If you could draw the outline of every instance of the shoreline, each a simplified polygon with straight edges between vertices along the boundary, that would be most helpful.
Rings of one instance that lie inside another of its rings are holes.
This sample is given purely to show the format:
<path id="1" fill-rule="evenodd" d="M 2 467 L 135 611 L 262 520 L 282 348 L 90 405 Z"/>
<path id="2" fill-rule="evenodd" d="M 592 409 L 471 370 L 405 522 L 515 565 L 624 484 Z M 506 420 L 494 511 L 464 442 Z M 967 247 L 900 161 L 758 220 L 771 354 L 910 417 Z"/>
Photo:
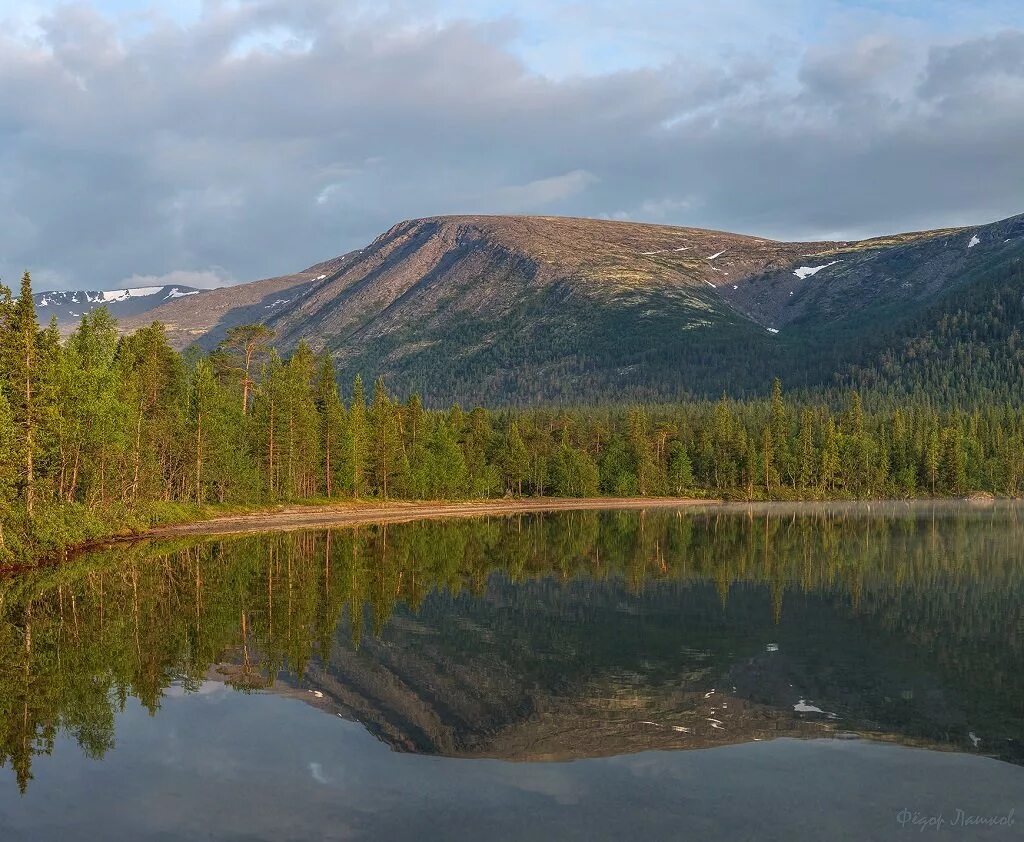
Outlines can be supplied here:
<path id="1" fill-rule="evenodd" d="M 0 574 L 4 575 L 49 564 L 58 564 L 86 552 L 128 544 L 165 539 L 284 532 L 352 526 L 406 523 L 421 520 L 449 520 L 563 511 L 615 511 L 672 510 L 702 513 L 791 516 L 813 510 L 829 514 L 880 513 L 888 508 L 890 514 L 935 514 L 936 510 L 966 506 L 977 511 L 992 511 L 1015 501 L 1011 498 L 972 496 L 958 497 L 895 499 L 891 498 L 745 501 L 716 498 L 680 497 L 506 498 L 461 501 L 355 500 L 301 503 L 263 507 L 241 508 L 221 514 L 199 512 L 195 518 L 170 519 L 157 525 L 118 529 L 92 539 L 73 543 L 32 559 L 0 564 Z"/>
<path id="2" fill-rule="evenodd" d="M 981 510 L 993 508 L 1000 498 L 974 499 L 967 497 L 899 499 L 871 498 L 857 500 L 731 501 L 718 498 L 669 497 L 536 498 L 508 498 L 462 501 L 350 501 L 334 503 L 301 504 L 157 526 L 138 532 L 115 536 L 96 543 L 103 544 L 177 537 L 287 531 L 325 527 L 409 522 L 419 520 L 438 520 L 564 511 L 665 510 L 713 510 L 724 513 L 741 511 L 792 514 L 812 507 L 833 512 L 871 510 L 875 507 L 899 510 L 932 510 L 965 505 Z"/>
<path id="3" fill-rule="evenodd" d="M 430 501 L 348 502 L 333 504 L 287 506 L 280 509 L 217 517 L 205 520 L 159 526 L 139 532 L 116 536 L 97 543 L 108 544 L 140 540 L 203 535 L 225 535 L 258 532 L 290 531 L 322 527 L 376 523 L 399 523 L 420 520 L 452 519 L 559 511 L 664 509 L 678 509 L 722 505 L 721 499 L 696 498 L 632 497 L 624 498 L 596 497 L 592 498 L 532 498 L 484 500 L 463 502 Z"/>

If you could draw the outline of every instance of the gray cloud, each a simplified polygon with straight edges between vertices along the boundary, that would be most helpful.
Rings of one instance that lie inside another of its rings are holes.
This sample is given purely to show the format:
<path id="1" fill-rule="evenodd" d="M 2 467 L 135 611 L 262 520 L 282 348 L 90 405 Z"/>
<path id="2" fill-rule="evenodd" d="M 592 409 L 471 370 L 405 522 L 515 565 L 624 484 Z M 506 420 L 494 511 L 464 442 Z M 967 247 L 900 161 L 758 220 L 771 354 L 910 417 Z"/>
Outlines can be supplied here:
<path id="1" fill-rule="evenodd" d="M 363 244 L 401 217 L 460 212 L 567 213 L 725 228 L 783 237 L 848 236 L 993 219 L 1024 210 L 1024 32 L 1013 30 L 930 45 L 892 31 L 817 43 L 794 55 L 792 43 L 776 41 L 711 57 L 678 55 L 653 66 L 592 75 L 540 76 L 519 58 L 516 22 L 411 22 L 397 12 L 343 12 L 333 1 L 209 4 L 201 21 L 184 27 L 155 17 L 145 31 L 129 35 L 87 6 L 62 7 L 43 22 L 35 41 L 0 37 L 0 272 L 8 280 L 30 267 L 42 286 L 119 286 L 134 276 L 249 279 L 292 271 Z"/>

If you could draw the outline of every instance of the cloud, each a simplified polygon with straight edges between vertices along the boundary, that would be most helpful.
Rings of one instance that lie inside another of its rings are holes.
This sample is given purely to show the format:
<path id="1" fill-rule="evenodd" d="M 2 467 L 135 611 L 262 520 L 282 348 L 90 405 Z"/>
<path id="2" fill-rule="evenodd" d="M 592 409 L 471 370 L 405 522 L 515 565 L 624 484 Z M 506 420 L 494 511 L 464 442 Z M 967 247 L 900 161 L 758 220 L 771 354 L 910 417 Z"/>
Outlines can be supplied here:
<path id="1" fill-rule="evenodd" d="M 136 274 L 124 279 L 115 288 L 129 288 L 168 286 L 186 286 L 204 289 L 210 289 L 232 285 L 235 281 L 221 269 L 208 269 L 198 271 L 176 270 L 160 275 L 140 275 Z"/>
<path id="2" fill-rule="evenodd" d="M 112 288 L 132 278 L 191 276 L 205 285 L 288 273 L 364 244 L 399 219 L 443 213 L 508 212 L 605 216 L 737 230 L 789 238 L 866 235 L 901 229 L 984 221 L 1024 211 L 1024 29 L 994 27 L 1008 7 L 975 3 L 953 33 L 932 25 L 907 2 L 899 19 L 867 4 L 784 0 L 766 16 L 763 4 L 723 1 L 718 17 L 696 9 L 654 15 L 664 4 L 640 0 L 629 18 L 612 3 L 587 4 L 574 27 L 570 4 L 336 3 L 331 0 L 207 2 L 193 16 L 102 14 L 95 5 L 59 6 L 0 34 L 0 274 L 9 281 L 27 267 L 61 287 Z M 575 54 L 560 62 L 559 45 Z"/>
<path id="3" fill-rule="evenodd" d="M 533 211 L 576 196 L 598 180 L 593 174 L 584 170 L 575 170 L 561 175 L 534 180 L 526 184 L 500 188 L 497 192 L 495 211 L 500 212 L 513 213 L 521 211 Z"/>

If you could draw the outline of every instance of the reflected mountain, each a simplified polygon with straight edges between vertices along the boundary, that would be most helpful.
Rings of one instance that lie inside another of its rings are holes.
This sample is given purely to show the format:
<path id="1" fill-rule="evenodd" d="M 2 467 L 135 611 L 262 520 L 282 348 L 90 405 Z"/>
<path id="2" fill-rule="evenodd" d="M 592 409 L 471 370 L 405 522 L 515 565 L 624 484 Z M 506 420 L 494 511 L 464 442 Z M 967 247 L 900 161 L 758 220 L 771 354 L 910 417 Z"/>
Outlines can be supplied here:
<path id="1" fill-rule="evenodd" d="M 455 757 L 562 760 L 662 749 L 699 748 L 778 737 L 868 737 L 939 749 L 976 752 L 1024 764 L 1024 609 L 1023 508 L 1007 505 L 988 509 L 912 506 L 735 512 L 570 512 L 117 547 L 0 581 L 0 760 L 11 765 L 22 788 L 30 781 L 32 756 L 51 751 L 57 734 L 72 734 L 86 753 L 99 758 L 114 744 L 118 711 L 134 695 L 157 716 L 163 694 L 200 691 L 208 681 L 226 683 L 240 691 L 280 693 L 360 724 L 395 750 Z"/>

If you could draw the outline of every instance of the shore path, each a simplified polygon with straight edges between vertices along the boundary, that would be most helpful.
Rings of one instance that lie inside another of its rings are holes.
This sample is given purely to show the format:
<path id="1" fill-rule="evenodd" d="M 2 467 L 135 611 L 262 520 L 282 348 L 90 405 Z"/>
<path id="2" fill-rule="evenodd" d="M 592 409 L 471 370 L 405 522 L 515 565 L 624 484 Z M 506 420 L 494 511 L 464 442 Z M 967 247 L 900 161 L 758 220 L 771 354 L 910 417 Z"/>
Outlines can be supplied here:
<path id="1" fill-rule="evenodd" d="M 231 515 L 197 522 L 163 526 L 130 536 L 124 536 L 127 540 L 197 535 L 209 535 L 292 530 L 369 523 L 393 523 L 427 519 L 441 519 L 556 511 L 638 509 L 667 509 L 717 505 L 719 501 L 706 499 L 629 497 L 625 498 L 540 498 L 484 500 L 467 502 L 431 502 L 343 503 L 328 505 L 295 506 L 249 514 Z"/>

